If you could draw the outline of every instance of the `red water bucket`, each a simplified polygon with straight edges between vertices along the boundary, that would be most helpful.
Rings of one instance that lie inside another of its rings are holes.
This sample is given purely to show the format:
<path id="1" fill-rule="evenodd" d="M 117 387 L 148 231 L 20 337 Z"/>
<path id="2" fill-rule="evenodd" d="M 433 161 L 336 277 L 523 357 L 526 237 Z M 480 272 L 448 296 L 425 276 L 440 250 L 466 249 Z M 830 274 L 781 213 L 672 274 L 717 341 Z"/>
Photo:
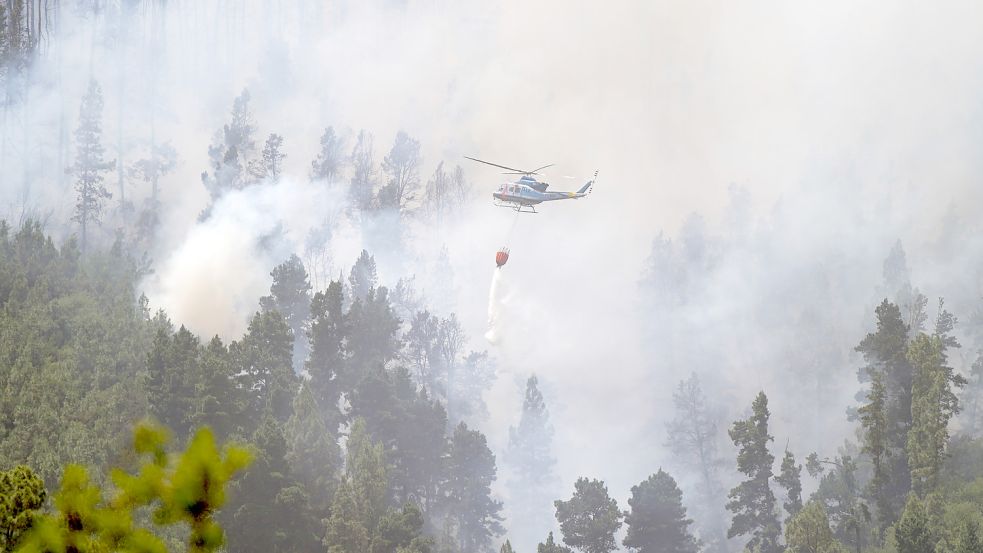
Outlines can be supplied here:
<path id="1" fill-rule="evenodd" d="M 498 267 L 502 267 L 508 260 L 509 256 L 509 252 L 507 248 L 503 248 L 496 253 L 496 263 Z"/>

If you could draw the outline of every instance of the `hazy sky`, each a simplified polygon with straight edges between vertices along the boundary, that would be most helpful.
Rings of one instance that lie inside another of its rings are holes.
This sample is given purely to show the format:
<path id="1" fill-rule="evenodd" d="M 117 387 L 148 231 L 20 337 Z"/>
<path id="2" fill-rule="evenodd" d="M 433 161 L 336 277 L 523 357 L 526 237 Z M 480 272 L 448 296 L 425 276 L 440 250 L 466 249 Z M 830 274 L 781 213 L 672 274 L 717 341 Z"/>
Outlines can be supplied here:
<path id="1" fill-rule="evenodd" d="M 493 419 L 484 430 L 501 451 L 521 398 L 517 383 L 538 372 L 552 407 L 564 490 L 581 474 L 608 479 L 617 498 L 669 459 L 661 446 L 673 383 L 691 370 L 706 375 L 730 416 L 740 415 L 760 387 L 773 394 L 778 443 L 799 432 L 821 432 L 827 452 L 851 432 L 843 412 L 855 390 L 853 347 L 861 338 L 880 284 L 881 262 L 896 239 L 904 240 L 915 280 L 930 298 L 954 293 L 979 298 L 978 240 L 963 244 L 978 216 L 983 80 L 983 5 L 978 2 L 642 2 L 429 0 L 408 2 L 258 3 L 169 2 L 158 28 L 152 11 L 137 12 L 138 30 L 119 42 L 106 38 L 112 20 L 93 27 L 67 16 L 65 46 L 43 60 L 40 73 L 63 87 L 39 86 L 22 121 L 31 122 L 35 149 L 51 143 L 59 119 L 75 128 L 79 96 L 90 76 L 100 80 L 106 95 L 105 130 L 109 148 L 122 130 L 125 160 L 138 158 L 154 107 L 157 140 L 171 140 L 181 157 L 177 171 L 164 182 L 164 233 L 153 255 L 157 272 L 145 283 L 152 303 L 201 334 L 238 337 L 269 283 L 269 271 L 327 219 L 334 223 L 332 271 L 346 271 L 364 244 L 359 221 L 345 218 L 340 194 L 305 183 L 322 128 L 333 124 L 349 141 L 361 127 L 375 133 L 375 160 L 380 161 L 400 128 L 422 141 L 424 182 L 440 159 L 466 166 L 476 199 L 458 221 L 439 228 L 410 224 L 409 252 L 375 250 L 385 284 L 415 272 L 421 288 L 432 288 L 437 254 L 446 245 L 454 272 L 453 302 L 475 348 L 492 348 L 502 371 L 488 398 Z M 703 213 L 719 261 L 705 276 L 705 291 L 682 315 L 722 364 L 663 369 L 640 329 L 649 317 L 636 294 L 652 241 L 661 229 L 673 237 L 692 212 Z M 213 135 L 227 120 L 233 97 L 249 86 L 261 142 L 270 131 L 284 135 L 287 171 L 282 183 L 229 195 L 218 204 L 210 221 L 196 222 L 208 196 L 199 179 Z M 803 430 L 794 397 L 782 398 L 781 390 L 798 384 L 790 375 L 785 342 L 803 339 L 794 328 L 775 334 L 783 316 L 791 327 L 821 312 L 815 328 L 832 325 L 829 341 L 841 352 L 841 366 L 823 367 L 832 389 L 827 421 Z M 490 192 L 503 178 L 494 169 L 467 163 L 464 154 L 522 167 L 556 164 L 546 175 L 556 189 L 575 189 L 597 169 L 599 181 L 588 200 L 551 205 L 514 223 L 513 213 L 491 207 Z M 66 217 L 74 201 L 57 182 L 51 160 L 23 172 L 14 144 L 2 170 L 8 182 L 35 173 L 29 201 Z M 483 341 L 494 252 L 507 243 L 513 250 L 504 278 L 503 342 L 493 348 Z M 750 210 L 740 238 L 728 207 L 733 190 L 746 190 Z M 3 186 L 6 211 L 17 214 L 21 187 Z M 256 241 L 279 228 L 284 237 L 258 252 Z M 160 29 L 165 40 L 153 43 L 151 29 Z"/>

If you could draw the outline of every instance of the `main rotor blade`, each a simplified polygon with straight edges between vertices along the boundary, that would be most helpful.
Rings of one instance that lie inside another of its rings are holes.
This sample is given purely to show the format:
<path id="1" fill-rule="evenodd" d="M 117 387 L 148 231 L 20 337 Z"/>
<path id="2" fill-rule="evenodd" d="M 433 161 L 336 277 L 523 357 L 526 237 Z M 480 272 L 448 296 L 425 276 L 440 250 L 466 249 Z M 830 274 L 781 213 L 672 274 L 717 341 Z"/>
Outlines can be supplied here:
<path id="1" fill-rule="evenodd" d="M 515 171 L 519 174 L 528 174 L 529 172 L 524 171 L 520 169 L 517 169 L 497 164 L 474 158 L 467 156 L 463 156 L 467 159 L 481 163 L 511 171 Z"/>
<path id="2" fill-rule="evenodd" d="M 550 164 L 543 166 L 536 169 L 530 172 L 530 174 L 536 174 L 541 170 L 550 167 L 551 167 L 555 164 Z"/>

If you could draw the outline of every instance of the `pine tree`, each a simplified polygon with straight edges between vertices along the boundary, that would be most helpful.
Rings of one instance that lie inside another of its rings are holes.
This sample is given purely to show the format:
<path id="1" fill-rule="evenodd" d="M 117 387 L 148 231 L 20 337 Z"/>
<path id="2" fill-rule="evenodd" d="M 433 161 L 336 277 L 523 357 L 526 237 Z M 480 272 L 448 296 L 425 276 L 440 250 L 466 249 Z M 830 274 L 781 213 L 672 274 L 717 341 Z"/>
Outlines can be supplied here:
<path id="1" fill-rule="evenodd" d="M 229 190 L 243 188 L 248 182 L 244 174 L 256 149 L 254 138 L 256 129 L 252 113 L 249 107 L 251 97 L 248 89 L 244 89 L 234 100 L 229 123 L 216 133 L 212 143 L 207 149 L 213 174 L 203 173 L 202 180 L 211 195 L 212 202 L 216 201 L 220 196 Z"/>
<path id="2" fill-rule="evenodd" d="M 841 553 L 842 549 L 834 537 L 830 527 L 828 518 L 821 502 L 811 500 L 802 510 L 790 517 L 785 532 L 785 537 L 788 553 Z"/>
<path id="3" fill-rule="evenodd" d="M 949 438 L 948 422 L 959 410 L 958 399 L 952 388 L 966 384 L 964 380 L 945 364 L 945 336 L 940 334 L 932 335 L 920 334 L 911 343 L 907 356 L 914 369 L 912 392 L 912 425 L 908 435 L 908 463 L 911 470 L 912 489 L 921 496 L 935 489 L 945 456 Z"/>
<path id="4" fill-rule="evenodd" d="M 445 499 L 447 512 L 456 523 L 458 545 L 462 551 L 486 551 L 490 549 L 492 538 L 502 534 L 501 515 L 502 503 L 492 498 L 491 486 L 496 477 L 495 457 L 488 447 L 485 436 L 478 431 L 469 429 L 462 421 L 455 429 L 451 439 L 446 464 L 445 481 L 442 486 L 442 495 Z"/>
<path id="5" fill-rule="evenodd" d="M 371 289 L 375 288 L 378 284 L 378 277 L 375 259 L 364 248 L 350 271 L 348 281 L 353 299 L 358 298 L 364 300 Z"/>
<path id="6" fill-rule="evenodd" d="M 572 550 L 568 547 L 555 543 L 553 532 L 550 531 L 545 543 L 539 543 L 537 547 L 537 553 L 572 553 Z"/>
<path id="7" fill-rule="evenodd" d="M 867 493 L 877 508 L 877 516 L 880 530 L 884 531 L 893 521 L 893 516 L 888 487 L 890 476 L 888 454 L 888 435 L 886 407 L 886 393 L 883 373 L 876 368 L 871 374 L 871 385 L 867 395 L 867 403 L 858 409 L 863 431 L 863 445 L 862 452 L 870 457 L 873 467 L 873 473 L 867 488 Z"/>
<path id="8" fill-rule="evenodd" d="M 729 492 L 727 507 L 734 514 L 727 538 L 750 534 L 751 538 L 746 545 L 748 550 L 764 553 L 776 553 L 781 550 L 778 542 L 780 526 L 776 513 L 775 497 L 770 487 L 774 457 L 768 450 L 768 443 L 774 439 L 768 432 L 769 414 L 766 395 L 761 391 L 752 404 L 752 414 L 749 419 L 736 421 L 729 431 L 730 437 L 738 448 L 737 467 L 748 478 Z"/>
<path id="9" fill-rule="evenodd" d="M 75 132 L 77 154 L 75 163 L 72 169 L 77 177 L 76 183 L 77 199 L 73 220 L 79 223 L 81 228 L 81 249 L 85 252 L 88 242 L 88 232 L 90 225 L 99 222 L 104 200 L 112 197 L 104 185 L 104 174 L 114 168 L 115 162 L 103 160 L 104 149 L 101 143 L 101 125 L 103 102 L 101 89 L 95 80 L 91 80 L 86 93 L 82 98 L 78 127 Z"/>
<path id="10" fill-rule="evenodd" d="M 137 161 L 129 168 L 128 172 L 131 177 L 142 180 L 150 186 L 151 194 L 141 219 L 140 225 L 144 236 L 151 236 L 159 221 L 159 212 L 160 207 L 159 194 L 161 178 L 173 171 L 177 164 L 177 152 L 169 142 L 151 145 L 148 156 Z"/>
<path id="11" fill-rule="evenodd" d="M 399 332 L 401 323 L 394 313 L 388 298 L 388 289 L 384 287 L 370 289 L 364 299 L 356 298 L 347 315 L 349 333 L 345 346 L 348 356 L 343 380 L 350 384 L 346 389 L 355 384 L 372 369 L 380 366 L 397 357 L 402 347 L 402 343 Z"/>
<path id="12" fill-rule="evenodd" d="M 509 540 L 506 540 L 504 544 L 502 545 L 500 549 L 500 553 L 514 553 L 514 552 L 511 545 Z"/>
<path id="13" fill-rule="evenodd" d="M 587 553 L 608 553 L 618 548 L 614 536 L 622 524 L 623 513 L 619 510 L 616 500 L 610 497 L 604 482 L 597 480 L 580 477 L 576 482 L 574 495 L 568 501 L 558 500 L 554 502 L 557 520 L 560 525 L 564 543 Z"/>
<path id="14" fill-rule="evenodd" d="M 29 531 L 45 502 L 46 492 L 43 481 L 36 475 L 32 469 L 24 465 L 19 465 L 5 471 L 0 470 L 0 551 L 8 552 L 16 550 L 22 536 Z"/>
<path id="15" fill-rule="evenodd" d="M 694 371 L 687 380 L 679 382 L 678 388 L 673 394 L 673 400 L 676 411 L 674 419 L 666 425 L 667 443 L 673 453 L 698 470 L 704 493 L 708 498 L 714 497 L 719 486 L 716 473 L 719 462 L 716 449 L 717 424 L 715 418 L 708 405 L 697 375 Z"/>
<path id="16" fill-rule="evenodd" d="M 388 177 L 387 184 L 379 191 L 379 202 L 381 207 L 387 207 L 401 211 L 405 209 L 408 203 L 414 200 L 416 191 L 419 186 L 418 170 L 422 161 L 419 141 L 412 139 L 403 131 L 399 131 L 396 136 L 392 147 L 388 155 L 383 159 L 382 168 Z"/>
<path id="17" fill-rule="evenodd" d="M 299 374 L 307 357 L 308 350 L 307 329 L 311 305 L 311 286 L 304 266 L 297 254 L 292 254 L 289 258 L 275 268 L 270 274 L 273 278 L 269 296 L 265 296 L 260 299 L 260 306 L 267 311 L 277 310 L 284 318 L 291 330 L 294 338 L 293 351 L 293 368 Z"/>
<path id="18" fill-rule="evenodd" d="M 915 494 L 910 494 L 908 500 L 895 529 L 895 537 L 898 553 L 933 553 L 936 541 L 924 506 Z"/>
<path id="19" fill-rule="evenodd" d="M 813 500 L 821 502 L 824 506 L 836 538 L 840 541 L 851 545 L 852 550 L 859 551 L 869 544 L 871 515 L 868 506 L 860 499 L 860 486 L 858 482 L 858 466 L 851 455 L 843 454 L 833 459 L 819 460 L 817 454 L 813 453 L 807 457 L 806 467 L 812 477 L 821 476 L 818 489 L 812 496 Z M 826 472 L 823 464 L 835 466 L 834 470 Z M 847 443 L 845 447 L 852 450 L 852 444 Z"/>
<path id="20" fill-rule="evenodd" d="M 294 479 L 287 461 L 288 445 L 281 426 L 267 413 L 250 439 L 256 456 L 253 464 L 238 483 L 233 503 L 227 516 L 229 532 L 229 549 L 235 551 L 285 551 L 312 550 L 316 545 L 317 524 L 311 513 L 308 495 Z"/>
<path id="21" fill-rule="evenodd" d="M 666 424 L 667 439 L 666 443 L 681 466 L 696 474 L 699 479 L 699 501 L 695 503 L 697 524 L 705 545 L 712 550 L 720 550 L 726 543 L 724 514 L 719 507 L 723 490 L 718 475 L 718 468 L 721 463 L 717 450 L 718 425 L 717 416 L 709 405 L 702 389 L 698 375 L 694 371 L 688 379 L 680 381 L 673 395 L 675 414 L 673 420 Z"/>
<path id="22" fill-rule="evenodd" d="M 382 445 L 371 441 L 366 430 L 364 421 L 356 419 L 352 426 L 347 445 L 348 451 L 345 474 L 334 497 L 330 518 L 326 521 L 327 527 L 324 541 L 329 553 L 364 553 L 370 550 L 370 545 L 378 523 L 385 511 L 388 480 Z"/>
<path id="23" fill-rule="evenodd" d="M 786 450 L 785 455 L 782 462 L 779 476 L 775 478 L 777 483 L 786 490 L 786 500 L 783 505 L 790 518 L 795 516 L 802 508 L 802 492 L 801 475 L 802 465 L 796 465 L 794 456 L 790 451 Z"/>
<path id="24" fill-rule="evenodd" d="M 355 145 L 349 158 L 353 173 L 350 180 L 350 196 L 355 206 L 363 210 L 369 209 L 372 205 L 375 182 L 375 171 L 373 157 L 372 135 L 363 130 L 359 132 Z"/>
<path id="25" fill-rule="evenodd" d="M 686 516 L 686 509 L 682 503 L 682 494 L 673 478 L 661 469 L 631 490 L 632 494 L 628 501 L 631 510 L 625 515 L 625 522 L 629 529 L 623 543 L 629 549 L 643 553 L 696 553 L 699 549 L 698 543 L 688 529 L 693 521 Z"/>
<path id="26" fill-rule="evenodd" d="M 976 523 L 971 521 L 967 521 L 960 527 L 954 553 L 980 553 L 983 549 L 983 541 L 981 541 L 979 534 L 979 529 Z"/>
<path id="27" fill-rule="evenodd" d="M 884 388 L 883 415 L 885 423 L 884 434 L 872 431 L 866 433 L 864 447 L 868 449 L 883 448 L 882 458 L 886 465 L 883 483 L 883 499 L 877 504 L 882 523 L 895 521 L 911 485 L 911 477 L 906 450 L 908 435 L 912 422 L 912 397 L 911 393 L 913 370 L 907 355 L 910 326 L 904 322 L 899 307 L 885 300 L 875 309 L 877 331 L 868 334 L 855 349 L 864 356 L 867 365 L 858 372 L 861 382 L 875 379 L 874 374 L 879 373 Z M 869 424 L 877 424 L 876 417 L 882 416 L 871 412 L 867 416 L 875 417 Z"/>
<path id="28" fill-rule="evenodd" d="M 509 428 L 509 443 L 505 458 L 514 476 L 508 482 L 513 508 L 510 518 L 512 524 L 510 529 L 520 544 L 533 542 L 535 533 L 550 525 L 548 500 L 540 499 L 553 496 L 556 478 L 553 469 L 556 462 L 552 451 L 553 429 L 549 421 L 549 414 L 541 392 L 538 387 L 538 380 L 534 374 L 527 379 L 523 404 L 518 426 Z"/>
<path id="29" fill-rule="evenodd" d="M 348 321 L 343 309 L 343 287 L 340 281 L 332 281 L 324 292 L 316 292 L 311 301 L 309 340 L 311 350 L 305 366 L 310 378 L 310 388 L 321 413 L 333 428 L 337 428 L 341 414 L 338 408 L 338 403 L 341 395 L 349 383 L 346 374 L 346 359 L 345 340 L 348 335 Z"/>
<path id="30" fill-rule="evenodd" d="M 283 136 L 273 133 L 268 136 L 260 155 L 260 158 L 251 163 L 249 167 L 250 173 L 258 180 L 267 179 L 274 183 L 278 182 L 283 170 L 283 159 L 288 156 L 282 152 L 283 140 Z"/>
<path id="31" fill-rule="evenodd" d="M 336 481 L 341 467 L 341 451 L 337 442 L 338 424 L 331 419 L 325 418 L 319 410 L 308 381 L 302 387 L 293 404 L 293 413 L 286 426 L 286 435 L 288 443 L 287 459 L 292 473 L 309 493 L 312 506 L 319 512 L 327 512 L 337 485 Z"/>
<path id="32" fill-rule="evenodd" d="M 86 469 L 70 463 L 63 469 L 60 488 L 53 496 L 54 511 L 39 517 L 24 538 L 19 552 L 40 553 L 54 551 L 167 551 L 167 546 L 159 534 L 135 523 L 138 513 L 150 514 L 156 526 L 179 526 L 188 552 L 209 553 L 222 549 L 225 539 L 224 532 L 215 519 L 226 500 L 226 488 L 235 475 L 251 463 L 251 453 L 237 444 L 228 444 L 220 450 L 208 428 L 199 429 L 179 455 L 169 455 L 166 449 L 166 430 L 141 423 L 134 431 L 134 450 L 142 459 L 139 471 L 132 475 L 120 469 L 113 469 L 114 494 L 106 499 L 100 487 L 91 480 Z"/>
<path id="33" fill-rule="evenodd" d="M 240 342 L 231 342 L 230 352 L 237 365 L 237 377 L 247 395 L 247 414 L 256 420 L 268 411 L 281 425 L 287 421 L 291 413 L 293 400 L 298 387 L 298 381 L 292 367 L 293 338 L 283 317 L 278 311 L 257 312 L 250 322 L 247 333 Z"/>
<path id="34" fill-rule="evenodd" d="M 311 180 L 322 180 L 329 181 L 333 180 L 339 176 L 341 172 L 343 163 L 342 144 L 341 140 L 335 133 L 334 128 L 329 126 L 324 131 L 320 139 L 321 148 L 312 163 L 312 169 L 310 174 Z"/>
<path id="35" fill-rule="evenodd" d="M 446 414 L 439 402 L 431 401 L 425 390 L 418 391 L 407 370 L 401 367 L 390 369 L 379 367 L 369 372 L 347 396 L 351 408 L 348 416 L 362 418 L 372 439 L 382 444 L 389 463 L 390 487 L 391 494 L 397 501 L 418 503 L 429 514 L 438 500 L 437 486 L 440 481 L 440 469 L 446 450 L 446 437 L 447 423 Z"/>

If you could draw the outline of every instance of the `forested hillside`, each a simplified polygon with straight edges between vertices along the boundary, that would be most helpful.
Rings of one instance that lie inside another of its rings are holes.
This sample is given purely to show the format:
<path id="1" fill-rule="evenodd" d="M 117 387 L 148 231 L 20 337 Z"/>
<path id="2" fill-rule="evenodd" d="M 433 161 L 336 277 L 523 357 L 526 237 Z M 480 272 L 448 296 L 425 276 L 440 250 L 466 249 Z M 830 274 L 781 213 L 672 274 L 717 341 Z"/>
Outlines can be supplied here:
<path id="1" fill-rule="evenodd" d="M 888 152 L 890 170 L 870 177 L 863 156 L 820 162 L 823 172 L 775 195 L 747 184 L 708 183 L 700 200 L 650 189 L 683 190 L 694 183 L 636 152 L 660 150 L 633 110 L 675 86 L 692 93 L 692 64 L 661 60 L 681 76 L 620 87 L 627 99 L 611 103 L 603 81 L 582 91 L 546 84 L 529 87 L 526 53 L 508 46 L 517 7 L 508 3 L 179 1 L 1 0 L 0 10 L 0 552 L 183 551 L 377 553 L 611 553 L 983 553 L 983 309 L 977 200 L 944 171 L 938 189 L 916 184 L 900 195 L 893 187 L 907 166 L 880 131 L 865 131 Z M 529 215 L 495 208 L 488 199 L 500 176 L 463 164 L 463 155 L 532 142 L 529 119 L 470 114 L 515 97 L 494 92 L 520 89 L 563 136 L 541 147 L 579 173 L 589 154 L 647 169 L 611 167 L 612 183 L 590 197 Z M 581 61 L 599 70 L 652 45 L 615 43 Z M 597 116 L 624 134 L 584 132 L 558 121 Z M 563 9 L 564 40 L 591 17 Z M 599 18 L 602 38 L 623 37 L 622 24 Z M 494 267 L 495 248 L 512 247 L 509 264 Z M 635 5 L 642 24 L 667 23 Z M 544 57 L 565 61 L 564 41 Z M 560 84 L 570 77 L 565 69 L 549 71 Z"/>

